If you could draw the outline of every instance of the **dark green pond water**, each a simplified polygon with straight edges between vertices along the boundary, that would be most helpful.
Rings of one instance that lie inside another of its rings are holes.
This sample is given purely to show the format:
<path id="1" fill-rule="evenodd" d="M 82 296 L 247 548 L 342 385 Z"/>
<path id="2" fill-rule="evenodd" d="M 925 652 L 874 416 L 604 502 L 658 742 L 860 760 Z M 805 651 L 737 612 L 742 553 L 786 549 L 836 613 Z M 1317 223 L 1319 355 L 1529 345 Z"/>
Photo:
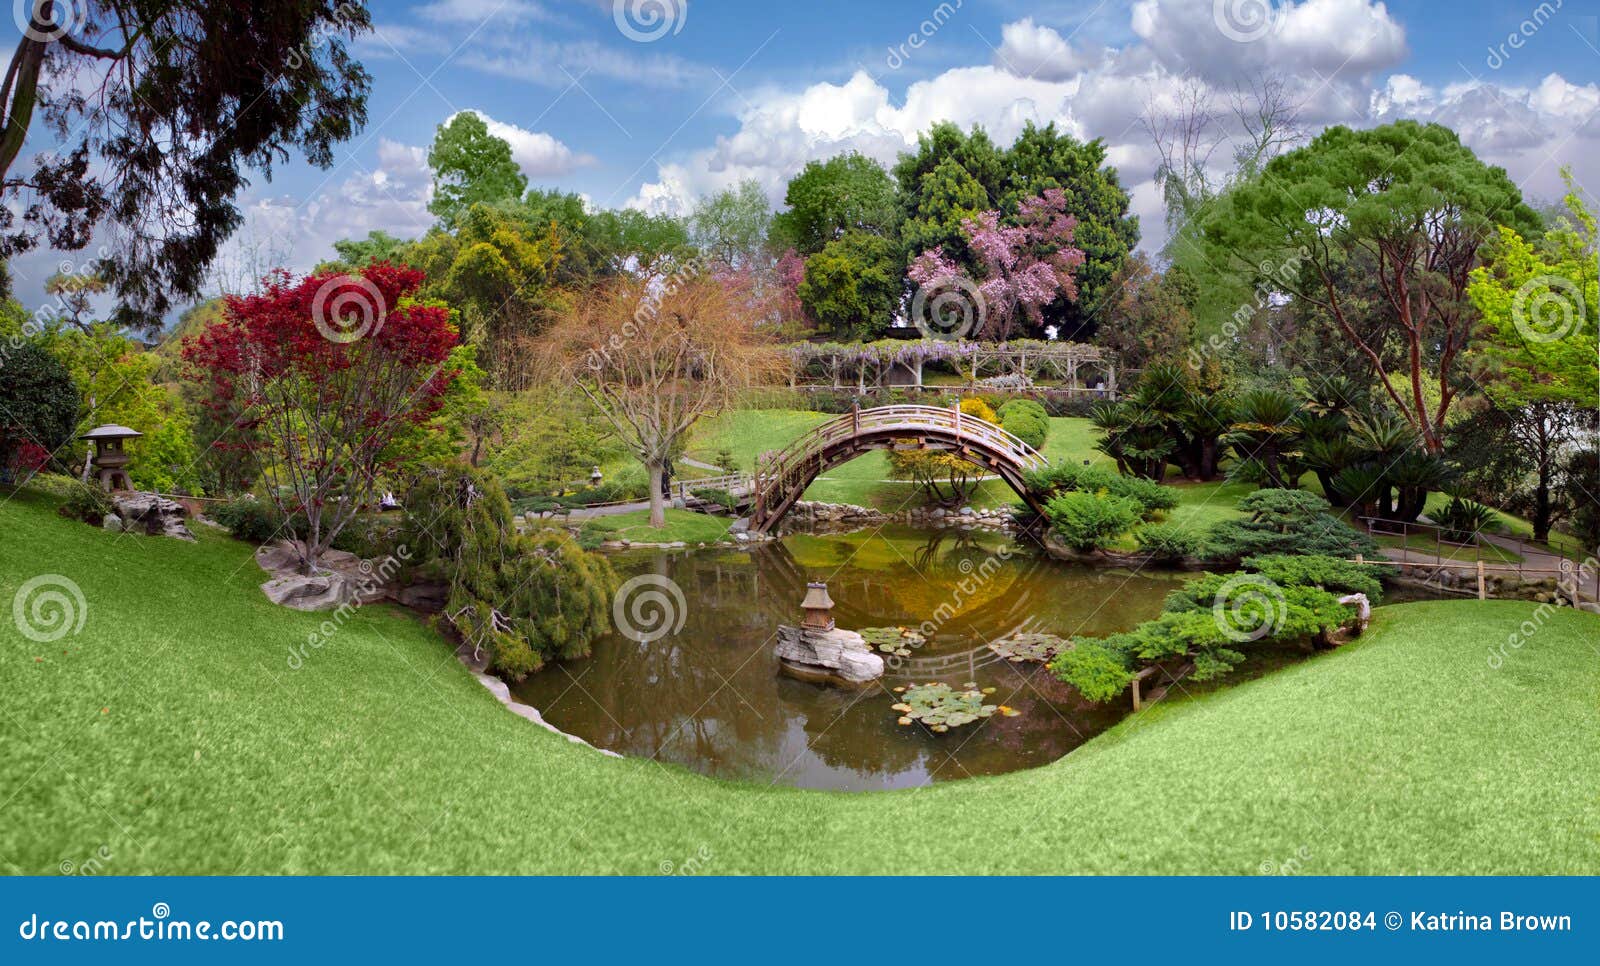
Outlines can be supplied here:
<path id="1" fill-rule="evenodd" d="M 1020 630 L 1097 634 L 1123 630 L 1155 615 L 1178 577 L 1081 568 L 1050 560 L 1003 535 L 891 527 L 842 535 L 794 535 L 752 550 L 636 551 L 612 558 L 623 578 L 655 574 L 682 589 L 683 606 L 665 596 L 666 610 L 683 621 L 677 632 L 640 642 L 614 631 L 598 642 L 590 658 L 553 665 L 514 688 L 557 727 L 618 753 L 675 762 L 710 775 L 815 788 L 863 790 L 905 787 L 1045 765 L 1122 718 L 1128 705 L 1092 706 L 1036 665 L 1002 661 L 983 644 Z M 840 628 L 936 624 L 932 638 L 908 659 L 894 659 L 881 685 L 851 691 L 782 676 L 772 650 L 777 625 L 797 622 L 807 580 L 826 580 Z M 919 725 L 897 726 L 895 685 L 932 681 L 997 688 L 988 701 L 1021 711 L 935 735 Z M 636 625 L 646 638 L 659 623 Z"/>

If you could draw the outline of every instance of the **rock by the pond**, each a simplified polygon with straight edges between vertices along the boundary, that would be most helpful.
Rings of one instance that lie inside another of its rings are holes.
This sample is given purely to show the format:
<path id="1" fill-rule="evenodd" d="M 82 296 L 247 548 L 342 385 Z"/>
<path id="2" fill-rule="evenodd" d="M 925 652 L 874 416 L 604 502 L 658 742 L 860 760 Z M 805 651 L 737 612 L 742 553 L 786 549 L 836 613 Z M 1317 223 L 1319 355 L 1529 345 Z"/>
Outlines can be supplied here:
<path id="1" fill-rule="evenodd" d="M 853 686 L 865 684 L 882 677 L 885 667 L 883 659 L 868 646 L 862 636 L 856 632 L 837 628 L 825 631 L 782 624 L 778 629 L 776 653 L 784 670 L 800 678 Z"/>
<path id="2" fill-rule="evenodd" d="M 102 529 L 120 532 L 123 528 L 123 523 L 120 517 L 115 514 L 107 514 L 103 517 L 102 524 Z"/>
<path id="3" fill-rule="evenodd" d="M 289 575 L 277 577 L 261 585 L 261 589 L 273 603 L 293 609 L 305 611 L 318 611 L 336 609 L 355 600 L 356 593 L 354 585 L 341 574 L 331 572 L 317 576 Z"/>
<path id="4" fill-rule="evenodd" d="M 124 531 L 142 532 L 154 536 L 166 536 L 193 542 L 194 537 L 185 524 L 184 519 L 187 515 L 187 510 L 182 504 L 160 497 L 156 493 L 134 492 L 114 492 L 109 496 Z"/>

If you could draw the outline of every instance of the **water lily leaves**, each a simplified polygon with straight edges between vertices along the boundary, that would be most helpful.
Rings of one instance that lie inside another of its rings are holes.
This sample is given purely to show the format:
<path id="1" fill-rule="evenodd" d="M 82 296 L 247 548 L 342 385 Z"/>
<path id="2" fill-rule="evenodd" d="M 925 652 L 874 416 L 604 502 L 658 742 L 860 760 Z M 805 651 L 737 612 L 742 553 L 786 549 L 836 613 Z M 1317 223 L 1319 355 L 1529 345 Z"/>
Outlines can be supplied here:
<path id="1" fill-rule="evenodd" d="M 915 630 L 897 626 L 867 628 L 857 631 L 869 646 L 880 652 L 903 657 L 910 657 L 914 649 L 922 646 L 927 640 L 926 636 Z"/>
<path id="2" fill-rule="evenodd" d="M 1019 633 L 1012 636 L 988 642 L 987 647 L 1004 658 L 1015 663 L 1028 662 L 1047 663 L 1059 652 L 1070 648 L 1069 642 L 1058 636 L 1045 633 Z"/>
<path id="3" fill-rule="evenodd" d="M 894 689 L 903 693 L 904 700 L 893 705 L 893 710 L 903 713 L 898 721 L 902 726 L 916 720 L 936 733 L 946 733 L 950 728 L 968 725 L 994 715 L 1001 707 L 982 703 L 986 692 L 992 693 L 993 688 L 979 691 L 974 683 L 967 683 L 961 691 L 939 681 L 926 684 Z"/>

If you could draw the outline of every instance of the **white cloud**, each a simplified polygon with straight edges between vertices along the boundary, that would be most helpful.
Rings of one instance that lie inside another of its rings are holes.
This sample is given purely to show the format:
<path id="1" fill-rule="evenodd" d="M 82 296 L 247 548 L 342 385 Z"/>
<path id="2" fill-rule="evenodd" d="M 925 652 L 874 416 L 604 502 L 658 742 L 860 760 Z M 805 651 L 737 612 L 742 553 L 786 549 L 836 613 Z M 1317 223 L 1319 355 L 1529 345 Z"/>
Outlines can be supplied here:
<path id="1" fill-rule="evenodd" d="M 669 54 L 649 52 L 648 45 L 632 44 L 620 49 L 585 40 L 557 42 L 539 37 L 508 33 L 475 37 L 470 48 L 461 52 L 453 63 L 499 76 L 562 89 L 590 77 L 633 83 L 678 87 L 715 80 L 717 76 L 710 69 Z"/>
<path id="2" fill-rule="evenodd" d="M 1132 9 L 1131 29 L 1171 70 L 1190 73 L 1212 82 L 1227 82 L 1269 67 L 1292 68 L 1305 74 L 1343 80 L 1361 77 L 1396 66 L 1408 56 L 1404 28 L 1392 19 L 1383 3 L 1370 0 L 1306 0 L 1273 5 L 1267 0 L 1217 0 L 1213 3 L 1196 3 L 1191 0 L 1137 0 Z"/>
<path id="3" fill-rule="evenodd" d="M 482 27 L 486 29 L 536 22 L 551 22 L 560 19 L 542 5 L 531 0 L 434 0 L 414 8 L 413 12 L 421 18 L 440 24 L 464 25 L 469 29 Z"/>
<path id="4" fill-rule="evenodd" d="M 1035 23 L 1031 16 L 1002 26 L 1002 43 L 995 55 L 996 64 L 1019 76 L 1049 81 L 1066 80 L 1099 61 L 1104 51 L 1074 50 L 1069 41 L 1053 28 Z"/>
<path id="5" fill-rule="evenodd" d="M 596 163 L 591 155 L 577 153 L 548 133 L 527 130 L 515 125 L 497 120 L 482 111 L 470 111 L 484 120 L 490 134 L 507 142 L 511 149 L 512 156 L 524 173 L 532 180 L 560 177 L 569 174 L 578 168 Z M 448 124 L 458 115 L 452 114 L 443 123 Z"/>

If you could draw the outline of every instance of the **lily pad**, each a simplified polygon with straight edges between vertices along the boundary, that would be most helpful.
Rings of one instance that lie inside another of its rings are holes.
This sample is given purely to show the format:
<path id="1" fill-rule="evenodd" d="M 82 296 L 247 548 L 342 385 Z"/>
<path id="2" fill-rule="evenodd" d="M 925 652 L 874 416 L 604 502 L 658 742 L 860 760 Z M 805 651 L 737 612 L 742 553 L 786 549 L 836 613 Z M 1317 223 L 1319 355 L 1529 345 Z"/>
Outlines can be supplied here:
<path id="1" fill-rule="evenodd" d="M 1069 642 L 1058 636 L 1045 633 L 1020 633 L 1011 636 L 988 642 L 987 647 L 1004 658 L 1015 663 L 1027 662 L 1048 663 L 1057 653 L 1070 648 Z"/>
<path id="2" fill-rule="evenodd" d="M 943 733 L 954 727 L 961 727 L 989 717 L 1002 710 L 999 706 L 983 704 L 984 692 L 972 687 L 959 690 L 947 684 L 935 682 L 929 684 L 909 686 L 903 693 L 903 700 L 893 705 L 893 710 L 903 713 L 898 722 L 904 725 L 916 720 L 936 733 Z"/>
<path id="3" fill-rule="evenodd" d="M 882 653 L 905 657 L 911 656 L 914 649 L 921 647 L 927 640 L 926 636 L 915 630 L 903 627 L 883 627 L 865 628 L 858 631 L 868 646 Z"/>

